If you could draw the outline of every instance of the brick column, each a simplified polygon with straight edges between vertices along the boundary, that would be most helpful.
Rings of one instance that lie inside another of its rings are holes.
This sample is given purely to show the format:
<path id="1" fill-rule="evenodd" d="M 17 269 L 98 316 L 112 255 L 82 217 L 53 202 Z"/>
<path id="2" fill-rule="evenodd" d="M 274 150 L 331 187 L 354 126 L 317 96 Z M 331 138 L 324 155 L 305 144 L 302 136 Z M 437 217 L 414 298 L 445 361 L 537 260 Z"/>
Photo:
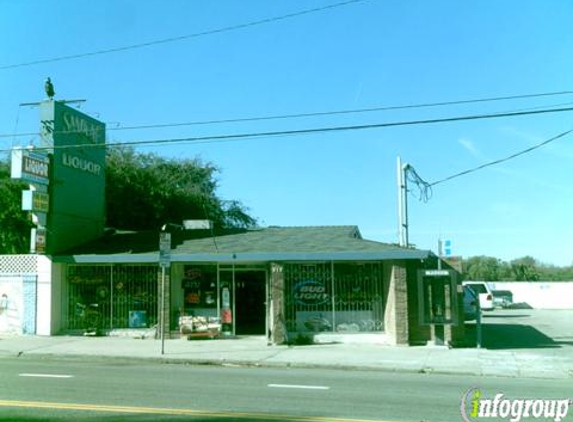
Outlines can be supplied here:
<path id="1" fill-rule="evenodd" d="M 407 273 L 405 263 L 394 262 L 385 267 L 385 276 L 389 278 L 388 288 L 384 318 L 385 330 L 389 337 L 389 340 L 394 344 L 398 345 L 402 344 L 407 345 L 409 342 L 408 320 Z"/>
<path id="2" fill-rule="evenodd" d="M 271 263 L 270 283 L 271 291 L 271 340 L 273 344 L 282 344 L 286 342 L 287 336 L 285 321 L 284 296 L 284 282 L 283 265 L 276 263 Z"/>

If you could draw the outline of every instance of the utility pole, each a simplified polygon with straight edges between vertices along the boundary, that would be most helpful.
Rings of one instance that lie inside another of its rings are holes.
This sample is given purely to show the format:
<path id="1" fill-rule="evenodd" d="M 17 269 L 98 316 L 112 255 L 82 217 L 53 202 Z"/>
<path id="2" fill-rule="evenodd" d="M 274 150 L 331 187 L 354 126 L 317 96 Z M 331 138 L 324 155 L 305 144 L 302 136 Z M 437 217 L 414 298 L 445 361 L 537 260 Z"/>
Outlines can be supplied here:
<path id="1" fill-rule="evenodd" d="M 397 158 L 397 176 L 398 198 L 398 210 L 399 232 L 399 245 L 402 247 L 408 247 L 409 243 L 408 228 L 409 228 L 408 219 L 407 196 L 407 181 L 406 172 L 410 164 L 403 164 L 399 155 Z"/>

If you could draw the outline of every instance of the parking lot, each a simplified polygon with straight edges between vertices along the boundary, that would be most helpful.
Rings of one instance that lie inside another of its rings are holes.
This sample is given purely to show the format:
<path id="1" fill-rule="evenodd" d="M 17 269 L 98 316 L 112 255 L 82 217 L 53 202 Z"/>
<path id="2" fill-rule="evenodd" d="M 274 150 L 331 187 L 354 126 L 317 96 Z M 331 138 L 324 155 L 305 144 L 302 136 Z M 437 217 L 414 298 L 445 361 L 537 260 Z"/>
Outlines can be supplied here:
<path id="1" fill-rule="evenodd" d="M 573 316 L 573 310 L 512 309 L 496 309 L 492 311 L 484 311 L 482 319 L 482 348 L 495 350 L 512 349 L 568 348 L 573 354 L 573 327 L 571 323 Z M 476 332 L 476 322 L 471 322 L 466 325 L 468 338 L 475 338 Z"/>

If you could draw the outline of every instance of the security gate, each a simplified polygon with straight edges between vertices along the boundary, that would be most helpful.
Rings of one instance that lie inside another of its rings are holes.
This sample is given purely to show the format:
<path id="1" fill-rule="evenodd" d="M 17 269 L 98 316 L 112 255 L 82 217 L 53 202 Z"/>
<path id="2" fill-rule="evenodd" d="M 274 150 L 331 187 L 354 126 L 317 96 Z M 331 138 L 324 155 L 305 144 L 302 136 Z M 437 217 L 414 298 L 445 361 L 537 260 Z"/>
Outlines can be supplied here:
<path id="1" fill-rule="evenodd" d="M 384 298 L 383 267 L 382 263 L 342 263 L 325 262 L 321 263 L 290 263 L 284 265 L 285 290 L 284 294 L 285 306 L 285 317 L 287 329 L 292 332 L 319 332 L 323 331 L 338 332 L 375 332 L 384 330 Z"/>
<path id="2" fill-rule="evenodd" d="M 99 266 L 77 265 L 69 265 L 67 269 L 67 323 L 69 329 L 86 329 L 88 325 L 98 324 L 101 329 L 128 328 L 140 328 L 151 327 L 157 323 L 158 307 L 158 270 L 156 265 L 103 265 Z"/>

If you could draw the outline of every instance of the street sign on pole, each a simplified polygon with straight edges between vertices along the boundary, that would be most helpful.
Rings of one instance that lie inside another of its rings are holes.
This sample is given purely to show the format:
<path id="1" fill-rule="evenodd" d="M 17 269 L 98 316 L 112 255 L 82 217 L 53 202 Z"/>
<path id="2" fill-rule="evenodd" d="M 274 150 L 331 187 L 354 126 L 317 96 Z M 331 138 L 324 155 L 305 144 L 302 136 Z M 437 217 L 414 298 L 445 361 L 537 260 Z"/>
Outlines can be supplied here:
<path id="1" fill-rule="evenodd" d="M 165 232 L 160 232 L 159 261 L 160 266 L 166 268 L 170 267 L 171 261 L 171 233 Z"/>

